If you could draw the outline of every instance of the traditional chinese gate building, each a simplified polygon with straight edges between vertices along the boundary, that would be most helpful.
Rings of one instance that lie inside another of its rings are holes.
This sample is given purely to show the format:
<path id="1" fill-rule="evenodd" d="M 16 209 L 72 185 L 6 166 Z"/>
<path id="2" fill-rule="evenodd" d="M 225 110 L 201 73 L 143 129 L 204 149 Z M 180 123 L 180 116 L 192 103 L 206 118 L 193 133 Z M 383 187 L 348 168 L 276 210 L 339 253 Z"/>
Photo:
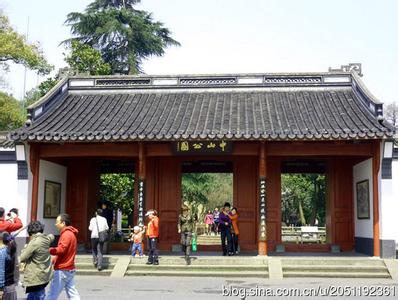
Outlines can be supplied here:
<path id="1" fill-rule="evenodd" d="M 70 77 L 63 80 L 42 99 L 29 109 L 30 119 L 25 127 L 11 134 L 12 140 L 29 146 L 30 218 L 44 220 L 49 231 L 53 226 L 53 219 L 43 218 L 57 213 L 57 203 L 44 208 L 46 181 L 61 183 L 60 210 L 71 214 L 74 225 L 79 229 L 79 242 L 88 242 L 87 224 L 99 198 L 99 174 L 106 169 L 134 172 L 136 177 L 134 217 L 137 222 L 142 222 L 144 210 L 151 208 L 157 209 L 161 219 L 159 248 L 167 250 L 179 242 L 176 225 L 181 199 L 181 176 L 184 166 L 215 166 L 233 172 L 233 202 L 240 210 L 240 249 L 266 254 L 281 243 L 281 173 L 290 168 L 299 169 L 304 172 L 321 165 L 327 177 L 327 231 L 326 244 L 307 245 L 295 244 L 286 245 L 286 251 L 329 251 L 332 245 L 339 245 L 343 251 L 355 250 L 379 257 L 384 246 L 393 242 L 388 238 L 383 242 L 380 227 L 379 181 L 385 141 L 393 138 L 394 130 L 383 118 L 382 106 L 366 89 L 355 72 L 330 72 L 326 73 L 284 74 L 241 74 L 235 75 Z M 356 216 L 355 183 L 366 178 L 370 183 L 370 218 L 359 221 Z"/>

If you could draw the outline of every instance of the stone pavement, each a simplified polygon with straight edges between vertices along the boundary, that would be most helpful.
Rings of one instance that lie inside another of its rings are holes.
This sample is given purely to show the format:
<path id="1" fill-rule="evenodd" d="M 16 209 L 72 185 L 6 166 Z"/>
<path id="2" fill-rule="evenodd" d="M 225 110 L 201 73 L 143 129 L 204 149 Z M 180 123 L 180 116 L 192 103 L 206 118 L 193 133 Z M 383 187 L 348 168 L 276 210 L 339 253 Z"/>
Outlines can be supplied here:
<path id="1" fill-rule="evenodd" d="M 205 300 L 222 299 L 243 299 L 237 292 L 245 292 L 268 288 L 274 292 L 279 288 L 292 288 L 302 291 L 306 288 L 314 288 L 314 290 L 321 288 L 323 292 L 330 286 L 334 286 L 337 294 L 339 288 L 342 293 L 341 287 L 346 287 L 347 291 L 353 294 L 353 289 L 361 287 L 363 294 L 369 291 L 369 286 L 373 286 L 377 290 L 384 288 L 391 296 L 380 297 L 374 296 L 367 297 L 364 295 L 355 297 L 341 296 L 296 297 L 280 296 L 282 297 L 263 296 L 259 297 L 247 296 L 246 299 L 343 299 L 389 299 L 394 300 L 398 298 L 398 281 L 391 279 L 314 279 L 309 278 L 303 279 L 286 279 L 280 280 L 258 279 L 243 278 L 235 279 L 230 279 L 215 277 L 198 278 L 170 277 L 148 277 L 150 276 L 117 278 L 98 276 L 76 276 L 77 287 L 81 295 L 81 300 L 108 300 L 147 299 L 172 300 L 186 300 L 207 299 Z M 18 287 L 19 297 L 23 296 L 22 289 Z M 59 300 L 67 299 L 64 292 Z M 234 292 L 235 296 L 228 296 L 225 294 L 230 294 Z M 223 294 L 223 285 L 224 287 L 224 297 Z"/>

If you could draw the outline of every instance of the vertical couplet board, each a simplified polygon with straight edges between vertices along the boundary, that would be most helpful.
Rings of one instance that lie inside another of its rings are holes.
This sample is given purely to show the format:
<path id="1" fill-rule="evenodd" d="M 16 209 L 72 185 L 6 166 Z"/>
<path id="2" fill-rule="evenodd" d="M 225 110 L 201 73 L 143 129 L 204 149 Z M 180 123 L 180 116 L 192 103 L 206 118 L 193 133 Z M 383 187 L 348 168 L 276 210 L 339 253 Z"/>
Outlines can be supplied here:
<path id="1" fill-rule="evenodd" d="M 145 193 L 145 180 L 141 179 L 139 179 L 138 182 L 138 189 L 137 193 L 138 197 L 137 206 L 137 221 L 138 225 L 144 225 L 144 213 Z"/>
<path id="2" fill-rule="evenodd" d="M 266 208 L 267 216 L 266 221 L 267 241 L 268 251 L 275 251 L 276 245 L 281 243 L 281 162 L 278 158 L 273 159 L 269 158 L 267 161 L 267 170 L 266 197 Z"/>

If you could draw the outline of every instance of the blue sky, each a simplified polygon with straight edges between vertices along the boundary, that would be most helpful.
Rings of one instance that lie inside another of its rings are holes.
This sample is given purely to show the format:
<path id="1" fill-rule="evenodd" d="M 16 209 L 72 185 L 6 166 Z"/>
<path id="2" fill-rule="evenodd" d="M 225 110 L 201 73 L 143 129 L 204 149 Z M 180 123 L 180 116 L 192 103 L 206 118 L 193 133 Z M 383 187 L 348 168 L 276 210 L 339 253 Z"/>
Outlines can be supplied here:
<path id="1" fill-rule="evenodd" d="M 147 74 L 225 73 L 280 72 L 308 72 L 327 71 L 328 67 L 335 67 L 352 62 L 361 62 L 364 75 L 363 80 L 372 93 L 382 102 L 398 101 L 394 88 L 398 78 L 398 28 L 396 20 L 398 1 L 392 0 L 335 0 L 331 1 L 293 0 L 200 0 L 144 0 L 136 7 L 152 12 L 155 19 L 163 22 L 173 32 L 173 37 L 181 43 L 181 47 L 170 48 L 163 57 L 153 57 L 144 63 L 143 68 Z M 69 28 L 63 25 L 68 13 L 74 11 L 82 11 L 91 0 L 0 0 L 0 6 L 10 18 L 11 22 L 19 32 L 26 32 L 27 22 L 29 16 L 29 40 L 40 42 L 48 60 L 58 68 L 64 66 L 63 55 L 65 50 L 59 43 L 70 36 Z M 13 67 L 7 77 L 9 85 L 8 91 L 18 98 L 22 97 L 24 72 L 22 67 Z M 32 72 L 28 72 L 27 91 L 43 79 Z"/>

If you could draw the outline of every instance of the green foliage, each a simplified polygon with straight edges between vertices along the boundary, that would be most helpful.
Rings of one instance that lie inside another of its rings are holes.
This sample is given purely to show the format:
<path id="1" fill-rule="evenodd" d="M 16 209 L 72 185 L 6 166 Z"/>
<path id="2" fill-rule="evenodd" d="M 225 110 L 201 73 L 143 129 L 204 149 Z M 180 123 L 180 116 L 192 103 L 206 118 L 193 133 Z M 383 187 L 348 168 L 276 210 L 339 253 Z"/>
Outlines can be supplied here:
<path id="1" fill-rule="evenodd" d="M 25 97 L 24 100 L 24 107 L 26 108 L 37 101 L 46 94 L 57 84 L 59 80 L 55 77 L 53 78 L 51 77 L 40 83 L 38 87 L 34 88 L 27 92 Z"/>
<path id="2" fill-rule="evenodd" d="M 212 210 L 216 207 L 221 207 L 224 202 L 228 201 L 232 203 L 232 194 L 233 190 L 232 179 L 232 174 L 222 173 L 185 173 L 182 177 L 182 194 L 183 202 L 201 204 L 208 209 Z"/>
<path id="3" fill-rule="evenodd" d="M 68 14 L 66 24 L 71 27 L 71 32 L 75 37 L 66 41 L 67 43 L 76 40 L 93 47 L 99 50 L 104 61 L 110 64 L 112 74 L 118 73 L 123 74 L 135 74 L 141 71 L 141 65 L 143 60 L 153 55 L 162 56 L 166 47 L 173 45 L 177 46 L 179 43 L 170 37 L 170 31 L 164 27 L 162 23 L 154 21 L 151 14 L 147 12 L 134 9 L 132 6 L 140 1 L 124 0 L 96 0 L 88 5 L 84 13 L 74 12 Z"/>
<path id="4" fill-rule="evenodd" d="M 320 225 L 325 224 L 326 210 L 326 182 L 325 175 L 321 174 L 282 174 L 282 221 L 288 224 L 289 222 L 289 218 L 292 214 L 296 214 L 301 224 L 313 224 L 316 217 Z"/>
<path id="5" fill-rule="evenodd" d="M 0 92 L 0 130 L 5 131 L 15 129 L 22 126 L 25 120 L 23 116 L 20 104 L 17 100 L 3 92 Z"/>
<path id="6" fill-rule="evenodd" d="M 124 214 L 128 215 L 132 213 L 134 205 L 134 174 L 101 174 L 100 181 L 100 187 L 101 185 L 100 193 L 101 199 L 110 201 L 116 209 L 120 209 Z"/>
<path id="7" fill-rule="evenodd" d="M 3 67 L 8 68 L 4 63 L 13 62 L 17 64 L 21 64 L 32 70 L 36 70 L 38 74 L 45 75 L 50 73 L 53 68 L 45 59 L 41 50 L 37 44 L 27 42 L 26 37 L 16 32 L 10 25 L 8 17 L 6 16 L 0 11 L 0 60 L 3 64 Z"/>
<path id="8" fill-rule="evenodd" d="M 71 53 L 64 59 L 69 65 L 71 69 L 80 73 L 87 73 L 91 75 L 109 75 L 111 71 L 111 66 L 107 63 L 104 62 L 99 51 L 86 44 L 84 44 L 74 39 L 71 43 Z"/>

